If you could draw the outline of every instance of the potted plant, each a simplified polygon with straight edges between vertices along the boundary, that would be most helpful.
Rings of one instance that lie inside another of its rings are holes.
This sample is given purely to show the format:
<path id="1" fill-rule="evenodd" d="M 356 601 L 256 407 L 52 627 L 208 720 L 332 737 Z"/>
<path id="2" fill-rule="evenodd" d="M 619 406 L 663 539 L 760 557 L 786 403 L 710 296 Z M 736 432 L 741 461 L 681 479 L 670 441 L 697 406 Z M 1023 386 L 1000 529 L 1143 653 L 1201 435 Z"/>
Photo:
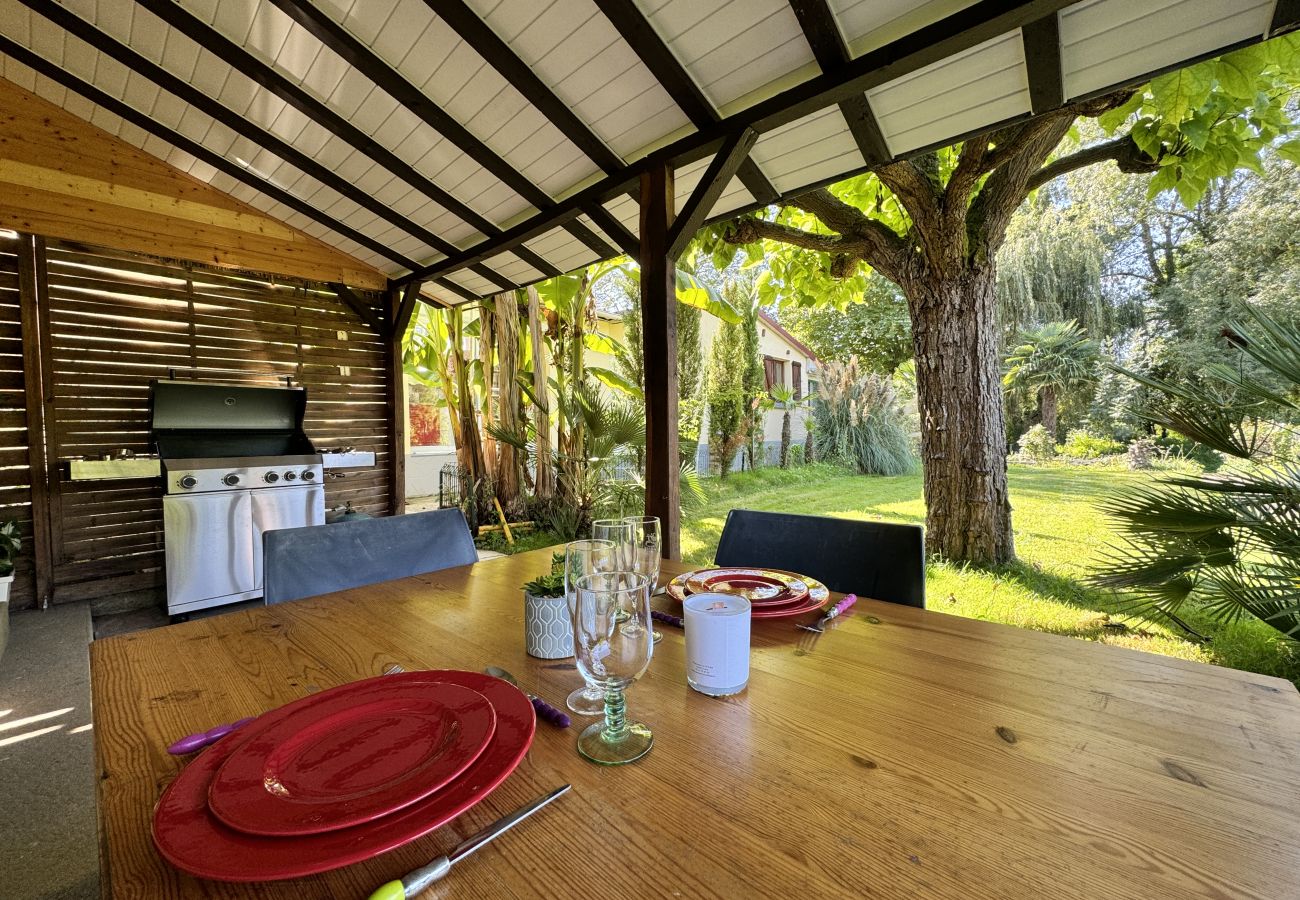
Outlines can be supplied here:
<path id="1" fill-rule="evenodd" d="M 21 539 L 16 521 L 11 520 L 0 523 L 0 657 L 2 657 L 7 644 L 9 629 L 8 615 L 11 585 L 14 579 L 14 558 L 21 550 Z"/>
<path id="2" fill-rule="evenodd" d="M 528 582 L 523 586 L 525 606 L 524 624 L 526 652 L 530 655 L 544 659 L 558 659 L 572 657 L 574 653 L 571 621 L 565 592 L 564 559 L 563 554 L 553 554 L 551 571 Z"/>

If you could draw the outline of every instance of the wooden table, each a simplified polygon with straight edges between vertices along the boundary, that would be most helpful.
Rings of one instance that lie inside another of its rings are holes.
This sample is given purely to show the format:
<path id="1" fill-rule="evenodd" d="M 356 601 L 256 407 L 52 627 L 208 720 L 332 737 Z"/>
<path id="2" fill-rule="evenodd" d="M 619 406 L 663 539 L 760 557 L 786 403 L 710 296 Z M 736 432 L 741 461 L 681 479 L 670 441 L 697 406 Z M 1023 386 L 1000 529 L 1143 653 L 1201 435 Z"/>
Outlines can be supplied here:
<path id="1" fill-rule="evenodd" d="M 693 692 L 684 683 L 683 635 L 668 627 L 646 677 L 628 692 L 630 713 L 653 728 L 656 746 L 636 765 L 602 769 L 577 756 L 576 733 L 541 723 L 528 758 L 492 796 L 448 827 L 374 861 L 310 879 L 249 886 L 203 882 L 175 872 L 155 854 L 149 835 L 153 802 L 183 765 L 162 749 L 178 736 L 292 701 L 308 691 L 379 674 L 388 666 L 478 669 L 497 663 L 556 703 L 580 682 L 569 661 L 536 661 L 523 653 L 521 583 L 547 569 L 549 550 L 96 642 L 91 647 L 105 890 L 112 897 L 356 897 L 445 851 L 478 828 L 561 783 L 573 782 L 571 793 L 458 867 L 429 897 L 825 897 L 1084 898 L 1295 897 L 1300 891 L 1300 694 L 1283 680 L 867 600 L 817 640 L 787 621 L 754 623 L 751 683 L 745 694 L 719 701 Z"/>

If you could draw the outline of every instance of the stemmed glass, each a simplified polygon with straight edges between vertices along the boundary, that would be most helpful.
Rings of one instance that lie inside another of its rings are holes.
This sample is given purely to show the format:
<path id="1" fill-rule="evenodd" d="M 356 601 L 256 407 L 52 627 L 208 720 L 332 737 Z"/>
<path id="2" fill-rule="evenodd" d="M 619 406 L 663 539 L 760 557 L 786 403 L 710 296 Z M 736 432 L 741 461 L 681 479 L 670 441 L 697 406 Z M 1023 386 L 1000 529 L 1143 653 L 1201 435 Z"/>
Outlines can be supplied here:
<path id="1" fill-rule="evenodd" d="M 579 579 L 586 576 L 619 571 L 619 548 L 610 540 L 580 540 L 566 544 L 564 569 L 565 577 L 565 593 L 572 622 L 576 622 L 576 586 Z M 570 693 L 565 704 L 574 713 L 587 716 L 597 716 L 603 714 L 605 701 L 604 692 L 597 686 L 589 684 Z"/>
<path id="2" fill-rule="evenodd" d="M 658 582 L 662 560 L 660 518 L 652 516 L 628 516 L 623 521 L 631 526 L 628 553 L 631 571 L 650 579 L 652 595 Z M 653 638 L 656 643 L 662 639 L 662 634 L 656 629 L 653 633 Z"/>
<path id="3" fill-rule="evenodd" d="M 583 756 L 597 763 L 613 765 L 631 762 L 648 753 L 654 737 L 644 724 L 627 722 L 624 690 L 645 672 L 653 653 L 650 623 L 650 599 L 651 583 L 647 577 L 621 572 L 583 575 L 577 579 L 574 630 L 577 665 L 585 680 L 604 691 L 604 721 L 590 725 L 578 737 L 578 749 Z"/>

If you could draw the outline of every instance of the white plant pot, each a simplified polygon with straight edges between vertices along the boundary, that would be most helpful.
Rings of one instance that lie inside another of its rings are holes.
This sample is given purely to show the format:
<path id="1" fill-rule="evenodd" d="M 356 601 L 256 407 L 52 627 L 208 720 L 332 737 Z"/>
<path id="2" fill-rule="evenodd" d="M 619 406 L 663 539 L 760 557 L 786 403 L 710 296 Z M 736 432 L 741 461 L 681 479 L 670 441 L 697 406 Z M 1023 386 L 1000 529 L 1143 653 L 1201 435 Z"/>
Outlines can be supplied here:
<path id="1" fill-rule="evenodd" d="M 525 591 L 525 612 L 524 619 L 526 652 L 532 656 L 544 659 L 562 659 L 574 656 L 572 627 L 566 597 L 536 597 Z"/>
<path id="2" fill-rule="evenodd" d="M 0 658 L 2 658 L 9 638 L 9 621 L 10 589 L 15 576 L 11 575 L 0 577 Z"/>

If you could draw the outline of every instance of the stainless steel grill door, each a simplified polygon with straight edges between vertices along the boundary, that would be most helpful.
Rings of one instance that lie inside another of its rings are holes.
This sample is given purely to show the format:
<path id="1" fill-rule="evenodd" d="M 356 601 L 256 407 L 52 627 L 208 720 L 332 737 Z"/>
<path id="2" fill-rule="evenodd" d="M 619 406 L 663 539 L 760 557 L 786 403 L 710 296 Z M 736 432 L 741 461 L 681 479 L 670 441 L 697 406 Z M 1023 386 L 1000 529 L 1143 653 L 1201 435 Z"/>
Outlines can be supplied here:
<path id="1" fill-rule="evenodd" d="M 186 604 L 254 590 L 253 548 L 251 519 L 252 504 L 247 492 L 236 491 L 163 497 L 168 608 L 173 610 Z"/>
<path id="2" fill-rule="evenodd" d="M 263 532 L 271 530 L 324 524 L 324 490 L 323 485 L 316 484 L 296 487 L 281 487 L 251 490 L 252 504 L 253 557 L 255 589 L 261 590 L 263 585 Z"/>

